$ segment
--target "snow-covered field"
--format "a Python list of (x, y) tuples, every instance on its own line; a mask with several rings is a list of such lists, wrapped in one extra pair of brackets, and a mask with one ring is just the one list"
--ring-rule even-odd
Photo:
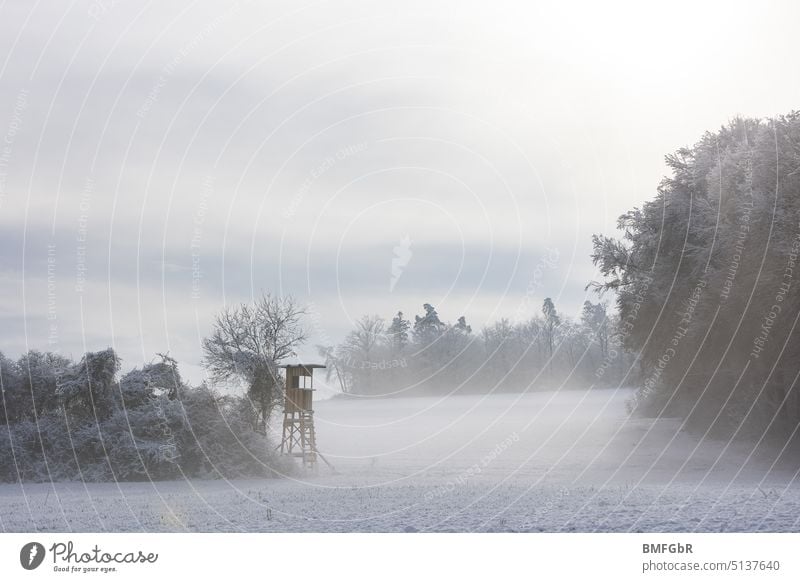
[(594, 390), (435, 398), (381, 399), (333, 399), (316, 404), (318, 446), (336, 469), (335, 473), (322, 463), (315, 475), (301, 473), (287, 479), (104, 484), (0, 485), (0, 529), (7, 531), (652, 531), (800, 531), (800, 486), (793, 468), (777, 463), (763, 451), (753, 452), (753, 445), (718, 441), (684, 433), (677, 419), (628, 419), (624, 404), (628, 391)]

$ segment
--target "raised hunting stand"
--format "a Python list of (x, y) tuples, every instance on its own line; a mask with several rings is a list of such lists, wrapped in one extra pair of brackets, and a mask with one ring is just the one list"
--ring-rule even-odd
[(280, 366), (286, 370), (284, 407), (283, 432), (282, 441), (280, 447), (282, 453), (302, 458), (303, 466), (312, 469), (316, 468), (318, 456), (330, 466), (326, 459), (317, 451), (313, 412), (313, 370), (326, 367), (319, 364), (298, 364)]

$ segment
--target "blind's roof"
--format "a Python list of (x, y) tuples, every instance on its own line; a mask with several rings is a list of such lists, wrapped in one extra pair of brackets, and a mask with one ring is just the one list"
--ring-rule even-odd
[(304, 368), (310, 369), (319, 368), (326, 368), (326, 366), (322, 364), (286, 364), (277, 367), (285, 369)]

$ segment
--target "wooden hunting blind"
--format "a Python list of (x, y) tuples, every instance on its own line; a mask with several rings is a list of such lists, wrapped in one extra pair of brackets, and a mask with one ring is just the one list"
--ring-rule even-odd
[(302, 458), (304, 467), (315, 468), (319, 454), (317, 450), (313, 414), (313, 370), (326, 367), (319, 364), (299, 364), (281, 366), (285, 371), (284, 410), (283, 430), (281, 446), (281, 453)]

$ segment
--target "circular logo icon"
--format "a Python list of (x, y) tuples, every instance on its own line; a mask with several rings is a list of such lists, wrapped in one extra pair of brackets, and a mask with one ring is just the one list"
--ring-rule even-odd
[(40, 566), (45, 557), (45, 549), (43, 545), (37, 542), (30, 542), (23, 546), (20, 552), (20, 562), (23, 568), (27, 570), (33, 570)]

